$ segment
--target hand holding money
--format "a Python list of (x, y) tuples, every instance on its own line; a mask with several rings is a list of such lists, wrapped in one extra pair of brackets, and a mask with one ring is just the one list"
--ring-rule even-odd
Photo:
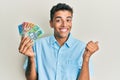
[(28, 37), (22, 37), (21, 40), (19, 47), (19, 51), (20, 53), (30, 57), (34, 57), (34, 53), (32, 48), (33, 44), (33, 41)]
[(21, 41), (19, 47), (19, 52), (25, 55), (30, 57), (34, 57), (34, 53), (32, 48), (33, 44), (33, 42), (40, 38), (43, 34), (44, 32), (43, 31), (39, 26), (32, 23), (26, 22), (24, 22), (18, 26), (19, 32), (19, 33), (21, 36)]

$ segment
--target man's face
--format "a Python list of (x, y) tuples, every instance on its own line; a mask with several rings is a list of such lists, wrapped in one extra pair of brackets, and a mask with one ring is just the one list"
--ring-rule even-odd
[(54, 27), (54, 33), (55, 37), (60, 38), (67, 38), (69, 33), (70, 33), (72, 25), (72, 16), (71, 12), (70, 12), (66, 10), (62, 10), (55, 12), (55, 13), (52, 21), (50, 21), (50, 25), (53, 29)]

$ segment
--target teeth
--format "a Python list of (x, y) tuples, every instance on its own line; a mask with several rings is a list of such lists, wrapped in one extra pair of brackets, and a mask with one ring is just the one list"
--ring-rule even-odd
[(68, 30), (66, 28), (62, 28), (61, 30), (60, 28), (60, 31), (65, 32)]

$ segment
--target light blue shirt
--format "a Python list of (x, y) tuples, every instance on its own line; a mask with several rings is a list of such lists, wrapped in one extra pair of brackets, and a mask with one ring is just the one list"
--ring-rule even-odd
[[(38, 78), (40, 78), (37, 80), (77, 80), (78, 75), (79, 76), (82, 65), (82, 57), (86, 46), (83, 42), (72, 37), (72, 35), (70, 34), (68, 39), (64, 44), (62, 47), (60, 47), (57, 41), (53, 35), (48, 37), (42, 38), (36, 41), (33, 47), (34, 52), (36, 57), (35, 56), (36, 66), (36, 70), (38, 74)], [(25, 67), (27, 67), (27, 60), (24, 66)], [(91, 65), (90, 67), (90, 74), (91, 72)]]

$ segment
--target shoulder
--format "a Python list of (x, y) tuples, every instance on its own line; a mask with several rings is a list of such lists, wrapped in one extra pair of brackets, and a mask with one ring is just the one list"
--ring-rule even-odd
[(71, 38), (73, 39), (74, 43), (76, 43), (80, 45), (86, 45), (85, 42), (77, 38), (73, 38), (75, 37)]
[(78, 45), (77, 46), (85, 48), (86, 47), (86, 43), (84, 41), (74, 38), (73, 37), (74, 44)]
[(49, 41), (49, 40), (51, 36), (46, 36), (48, 37), (43, 37), (39, 39), (36, 40), (35, 43), (40, 43)]
[(50, 40), (51, 36), (46, 36), (48, 37), (43, 37), (39, 39), (37, 39), (34, 43), (34, 45), (39, 45), (40, 47), (40, 45), (49, 43), (49, 38)]

